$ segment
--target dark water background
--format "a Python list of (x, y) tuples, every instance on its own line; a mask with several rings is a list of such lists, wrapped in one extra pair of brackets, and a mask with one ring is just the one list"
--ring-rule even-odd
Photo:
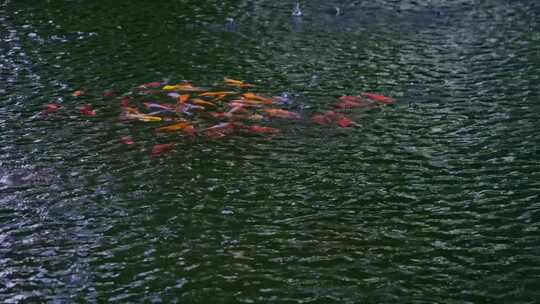
[[(290, 1), (125, 1), (58, 1), (2, 0), (0, 12), (0, 303), (52, 302), (239, 303), (538, 303), (540, 296), (540, 7), (538, 1), (481, 0), (443, 1), (302, 1), (303, 18), (292, 18)], [(326, 109), (341, 95), (373, 90), (398, 98), (397, 105), (353, 114), (363, 127), (346, 130), (280, 122), (285, 134), (269, 140), (263, 137), (238, 137), (214, 142), (180, 139), (180, 148), (165, 157), (151, 158), (148, 151), (153, 144), (167, 142), (171, 137), (157, 135), (146, 124), (128, 125), (118, 122), (118, 101), (101, 98), (104, 90), (113, 89), (122, 92), (147, 81), (190, 79), (203, 86), (221, 80), (224, 75), (257, 83), (257, 91), (273, 95), (289, 92), (298, 106), (309, 112)], [(54, 120), (42, 116), (43, 104), (58, 101), (70, 110), (82, 103), (70, 94), (81, 87), (89, 93), (82, 101), (92, 104), (100, 114), (95, 118), (80, 117), (75, 109)], [(140, 143), (135, 149), (123, 146), (118, 138), (129, 133)], [(336, 4), (344, 14), (335, 17)]]

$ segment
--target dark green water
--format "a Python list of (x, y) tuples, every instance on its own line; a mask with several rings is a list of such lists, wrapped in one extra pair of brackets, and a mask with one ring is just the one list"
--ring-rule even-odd
[[(474, 0), (448, 1), (305, 1), (303, 18), (291, 18), (291, 1), (52, 1), (2, 0), (0, 14), (0, 303), (82, 303), (86, 302), (203, 303), (539, 303), (540, 292), (540, 6), (537, 1)], [(374, 90), (398, 98), (397, 105), (352, 114), (363, 127), (347, 130), (281, 122), (284, 133), (270, 140), (263, 137), (234, 137), (223, 141), (181, 140), (176, 152), (154, 159), (148, 153), (153, 144), (170, 141), (170, 136), (157, 135), (146, 125), (120, 123), (118, 100), (101, 98), (104, 89), (124, 92), (143, 82), (188, 79), (204, 86), (221, 80), (225, 75), (258, 84), (258, 91), (275, 96), (287, 91), (306, 113), (329, 108), (338, 96)], [(44, 103), (57, 102), (72, 110), (81, 103), (70, 94), (81, 87), (89, 93), (82, 101), (92, 104), (100, 114), (94, 118), (81, 117), (75, 109), (54, 120), (41, 115)], [(130, 134), (140, 143), (135, 149), (120, 144), (119, 137)], [(336, 17), (331, 9), (339, 4), (344, 14)]]

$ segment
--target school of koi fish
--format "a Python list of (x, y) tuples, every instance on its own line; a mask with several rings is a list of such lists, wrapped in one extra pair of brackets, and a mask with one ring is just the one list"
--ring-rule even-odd
[[(270, 137), (281, 133), (282, 129), (267, 125), (271, 120), (282, 120), (301, 121), (323, 126), (333, 126), (341, 128), (353, 128), (361, 125), (347, 117), (353, 108), (372, 108), (380, 106), (393, 105), (397, 100), (377, 93), (361, 93), (355, 96), (349, 95), (339, 97), (329, 111), (314, 113), (308, 117), (287, 107), (288, 99), (282, 96), (268, 97), (249, 91), (256, 86), (240, 80), (224, 78), (223, 82), (217, 84), (211, 89), (196, 86), (188, 80), (174, 85), (161, 82), (151, 82), (140, 85), (130, 92), (121, 95), (111, 91), (105, 91), (104, 97), (119, 100), (121, 121), (128, 123), (144, 122), (156, 124), (155, 133), (176, 133), (182, 136), (193, 137), (202, 137), (210, 139), (220, 139), (235, 135), (257, 134)], [(176, 141), (154, 145), (151, 150), (151, 156), (159, 156), (174, 150), (177, 145)], [(63, 105), (56, 103), (45, 104), (44, 114), (49, 115), (62, 111)], [(97, 116), (98, 112), (91, 105), (87, 104), (78, 108), (80, 115), (87, 116)], [(120, 142), (125, 145), (135, 145), (136, 141), (130, 136), (120, 137)], [(75, 99), (85, 96), (85, 91), (77, 90), (72, 95)]]

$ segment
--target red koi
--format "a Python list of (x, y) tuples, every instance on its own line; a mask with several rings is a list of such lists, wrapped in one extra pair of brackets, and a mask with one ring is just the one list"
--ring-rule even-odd
[(214, 118), (218, 119), (225, 118), (227, 117), (227, 113), (223, 112), (208, 112), (208, 114)]
[(134, 145), (135, 143), (135, 141), (129, 136), (125, 136), (121, 137), (121, 142), (126, 145)]
[(342, 128), (348, 128), (356, 124), (351, 120), (346, 117), (342, 116), (336, 121), (337, 125), (341, 127)]
[(343, 116), (339, 115), (333, 111), (328, 111), (323, 114), (316, 114), (312, 116), (311, 120), (315, 123), (321, 125), (328, 125), (334, 122)]
[(133, 98), (127, 97), (125, 97), (121, 100), (120, 105), (120, 106), (124, 108), (129, 107), (131, 107), (130, 103), (132, 99)]
[(158, 144), (153, 146), (151, 153), (152, 156), (157, 156), (162, 155), (169, 152), (174, 148), (175, 144), (176, 143), (168, 143), (166, 144)]
[(62, 107), (61, 105), (53, 103), (52, 103), (45, 105), (45, 111), (48, 113), (54, 113), (61, 109)]
[(396, 101), (394, 98), (385, 96), (380, 94), (374, 93), (364, 92), (366, 93), (361, 93), (361, 95), (378, 102), (381, 102), (388, 105), (391, 104), (395, 103)]
[(92, 109), (91, 105), (84, 105), (84, 106), (80, 108), (80, 112), (82, 115), (89, 116), (95, 116), (97, 115), (96, 111)]
[(247, 129), (250, 131), (254, 133), (274, 134), (280, 133), (282, 131), (279, 129), (270, 127), (266, 127), (258, 125), (252, 125)]

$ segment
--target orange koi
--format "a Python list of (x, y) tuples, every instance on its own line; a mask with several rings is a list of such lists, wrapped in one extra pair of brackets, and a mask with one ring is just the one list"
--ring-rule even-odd
[(189, 100), (191, 96), (190, 94), (183, 94), (178, 97), (180, 103), (187, 103)]
[(366, 100), (360, 97), (356, 96), (343, 96), (339, 98), (341, 102), (333, 106), (336, 108), (343, 109), (349, 109), (361, 107), (369, 107), (373, 105), (373, 103)]
[(226, 95), (231, 95), (236, 94), (236, 92), (228, 91), (220, 91), (218, 92), (206, 92), (199, 94), (199, 96), (206, 97), (218, 97), (223, 95), (228, 96)]
[(157, 132), (171, 132), (182, 131), (188, 129), (193, 129), (193, 127), (190, 123), (186, 122), (180, 122), (175, 124), (174, 124), (156, 129)]
[(121, 114), (120, 118), (123, 120), (138, 120), (144, 122), (159, 122), (163, 120), (163, 118), (156, 116), (134, 113), (125, 112)]
[(361, 93), (361, 95), (378, 102), (381, 102), (388, 105), (391, 104), (395, 103), (396, 101), (394, 98), (385, 96), (381, 94), (365, 92), (363, 93)]
[(216, 107), (216, 105), (214, 103), (197, 98), (193, 98), (195, 99), (192, 99), (192, 103), (196, 105), (207, 107)]
[(224, 76), (224, 81), (226, 85), (233, 86), (241, 88), (246, 88), (255, 87), (255, 85), (246, 83), (244, 81), (232, 79), (225, 77)]
[(289, 119), (299, 119), (302, 117), (298, 113), (285, 110), (281, 109), (265, 109), (264, 112), (270, 117), (282, 118)]
[(223, 95), (219, 95), (217, 96), (213, 99), (211, 100), (214, 102), (223, 100), (227, 95), (225, 94), (221, 94)]
[(204, 89), (199, 87), (194, 86), (190, 84), (180, 84), (182, 85), (177, 85), (177, 87), (180, 91), (193, 92), (199, 92), (204, 91)]
[(136, 114), (142, 114), (138, 109), (134, 107), (130, 107), (126, 106), (127, 107), (123, 107), (123, 111), (127, 112), (125, 113)]
[(261, 102), (265, 104), (273, 104), (274, 102), (275, 101), (271, 98), (264, 97), (250, 92), (243, 94), (243, 97), (249, 100), (256, 100)]
[(233, 101), (229, 103), (229, 107), (230, 106), (234, 108), (242, 108), (244, 107), (259, 108), (264, 106), (258, 104), (246, 103), (245, 100), (239, 100), (237, 101)]
[(78, 90), (76, 91), (71, 95), (74, 97), (79, 97), (85, 94), (86, 93), (82, 90)]

